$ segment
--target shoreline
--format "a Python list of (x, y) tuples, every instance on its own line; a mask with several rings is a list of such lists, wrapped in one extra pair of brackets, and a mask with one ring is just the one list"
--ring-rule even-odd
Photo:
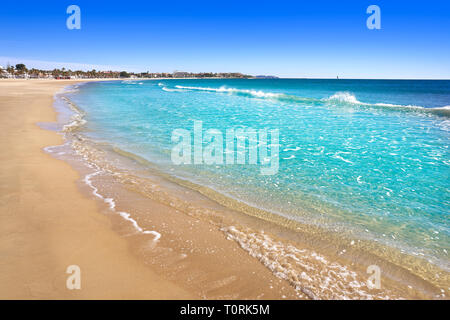
[[(184, 182), (170, 181), (159, 175), (148, 177), (118, 174), (119, 179), (100, 170), (98, 175), (76, 159), (56, 156), (78, 177), (70, 182), (76, 186), (75, 193), (86, 201), (95, 204), (95, 209), (89, 211), (87, 215), (95, 215), (96, 221), (103, 220), (102, 227), (111, 232), (126, 248), (125, 252), (109, 252), (109, 258), (122, 259), (124, 265), (131, 264), (142, 267), (150, 273), (153, 281), (162, 283), (156, 296), (140, 296), (136, 299), (174, 299), (186, 297), (193, 299), (201, 298), (214, 299), (276, 299), (321, 298), (340, 297), (329, 292), (317, 296), (307, 286), (300, 288), (296, 286), (312, 275), (310, 287), (318, 289), (322, 284), (321, 280), (329, 270), (319, 260), (331, 257), (336, 259), (335, 255), (324, 256), (316, 253), (317, 243), (298, 240), (308, 237), (307, 232), (302, 236), (284, 226), (277, 226), (261, 217), (244, 212), (237, 212), (209, 194), (207, 188), (189, 186)], [(285, 258), (273, 268), (273, 261), (266, 259), (275, 252), (251, 251), (252, 246), (256, 244), (263, 248), (269, 242), (272, 246), (289, 245), (281, 248), (298, 247), (284, 253), (288, 256), (293, 254), (307, 262), (302, 272), (294, 273), (284, 265), (292, 266), (295, 262)], [(344, 274), (350, 273), (360, 285), (365, 281), (363, 267), (344, 257), (338, 257), (334, 266)], [(42, 152), (43, 147), (63, 148), (65, 154), (70, 148), (61, 145), (62, 139), (53, 137), (52, 143), (40, 147), (41, 154), (53, 161), (62, 162)], [(68, 85), (90, 81), (49, 80), (55, 94)], [(401, 290), (392, 294), (391, 298), (402, 297), (425, 298), (420, 293)], [(112, 154), (103, 150), (100, 159), (93, 147), (90, 160), (103, 160)], [(52, 117), (46, 117), (35, 122), (54, 122), (56, 113), (51, 104), (47, 107), (53, 111)], [(124, 292), (114, 292), (114, 288), (109, 288), (110, 294), (126, 299), (131, 298)], [(101, 291), (87, 293), (88, 298), (102, 298)], [(129, 160), (114, 149), (113, 159)], [(372, 298), (383, 299), (383, 292), (375, 290)], [(395, 282), (383, 278), (387, 287), (395, 288)], [(312, 267), (317, 268), (317, 279), (307, 270)], [(105, 262), (96, 260), (92, 267), (100, 268)], [(144, 276), (140, 274), (122, 275), (129, 278)], [(326, 239), (321, 239), (324, 248), (329, 247)], [(73, 290), (67, 298), (78, 298)], [(141, 229), (149, 232), (136, 232), (136, 224)], [(133, 291), (133, 282), (128, 280), (129, 289)], [(362, 298), (372, 296), (361, 291)], [(97, 236), (95, 241), (104, 241), (102, 237)], [(120, 213), (130, 214), (129, 219)], [(114, 206), (106, 200), (114, 200)], [(51, 136), (56, 133), (46, 130)], [(18, 91), (17, 95), (28, 95)], [(113, 171), (118, 168), (105, 167)], [(142, 282), (134, 286), (143, 287)], [(68, 277), (64, 272), (61, 278)], [(0, 91), (2, 99), (5, 92)], [(41, 80), (32, 82), (41, 84)], [(34, 90), (33, 85), (27, 90)], [(31, 81), (21, 80), (27, 84)], [(58, 220), (56, 212), (53, 217)], [(162, 235), (160, 240), (156, 233)], [(345, 260), (350, 268), (346, 268)], [(84, 288), (78, 293), (83, 294)], [(96, 198), (101, 201), (91, 201)], [(403, 274), (397, 274), (401, 279)], [(423, 286), (429, 286), (424, 281)], [(132, 220), (135, 224), (132, 229)], [(90, 146), (80, 145), (85, 148)]]
[[(403, 267), (383, 258), (383, 247), (379, 248), (378, 255), (366, 250), (365, 245), (374, 245), (369, 241), (359, 241), (354, 245), (350, 245), (350, 239), (345, 242), (337, 235), (278, 216), (276, 220), (272, 220), (260, 212), (247, 212), (239, 201), (234, 201), (237, 206), (222, 201), (231, 199), (224, 196), (220, 199), (211, 194), (208, 188), (193, 184), (187, 181), (173, 178), (159, 171), (149, 170), (150, 174), (135, 167), (135, 157), (130, 157), (126, 152), (124, 158), (119, 150), (114, 150), (112, 157), (116, 162), (125, 164), (127, 173), (103, 161), (111, 156), (108, 151), (99, 153), (92, 149), (83, 153), (83, 160), (94, 164), (103, 163), (104, 167), (95, 172), (108, 172), (96, 181), (95, 192), (99, 192), (118, 203), (120, 210), (127, 210), (144, 229), (151, 227), (159, 231), (165, 228), (165, 221), (154, 221), (152, 216), (151, 225), (147, 221), (147, 214), (141, 210), (148, 204), (158, 203), (174, 208), (176, 213), (183, 214), (182, 219), (192, 217), (196, 218), (196, 222), (205, 221), (212, 225), (216, 230), (224, 233), (227, 239), (235, 241), (246, 253), (256, 259), (278, 277), (285, 280), (296, 290), (299, 297), (318, 299), (354, 298), (379, 299), (408, 298), (419, 299), (438, 296), (439, 290), (430, 283)], [(370, 261), (378, 265), (383, 269), (383, 290), (358, 290), (365, 287), (366, 268)], [(333, 279), (342, 286), (336, 293), (325, 286), (329, 279)], [(134, 170), (138, 175), (128, 173)], [(348, 285), (352, 282), (356, 289)], [(314, 294), (314, 290), (322, 293)], [(87, 189), (87, 194), (93, 193)], [(84, 143), (82, 149), (86, 151)], [(167, 239), (167, 234), (162, 237)]]
[[(1, 147), (9, 151), (0, 158), (2, 168), (1, 189), (1, 209), (2, 223), (0, 229), (2, 261), (0, 265), (0, 299), (9, 299), (189, 299), (195, 297), (172, 282), (162, 279), (130, 254), (127, 242), (111, 230), (108, 218), (100, 214), (96, 203), (80, 194), (76, 185), (79, 175), (68, 164), (53, 158), (42, 150), (45, 146), (61, 144), (63, 139), (55, 133), (37, 127), (36, 122), (51, 122), (56, 120), (56, 114), (52, 106), (55, 93), (74, 81), (62, 81), (58, 82), (13, 80), (0, 82), (1, 115), (0, 124), (3, 134)], [(66, 289), (67, 267), (76, 264), (81, 268), (81, 290), (70, 290)]]
[[(269, 231), (269, 241), (282, 241), (285, 245), (290, 246), (285, 240), (293, 240), (301, 251), (309, 250), (310, 256), (303, 255), (299, 258), (310, 263), (309, 268), (315, 268), (317, 279), (311, 280), (313, 284), (306, 285), (307, 296), (311, 298), (347, 297), (335, 292), (317, 296), (307, 289), (308, 286), (319, 288), (323, 283), (323, 273), (329, 272), (329, 266), (314, 266), (314, 261), (322, 253), (342, 271), (342, 275), (350, 271), (356, 282), (364, 286), (365, 268), (370, 265), (369, 261), (375, 262), (383, 268), (385, 285), (391, 288), (391, 297), (406, 297), (423, 298), (427, 296), (437, 297), (440, 291), (403, 266), (402, 260), (407, 265), (422, 268), (420, 260), (416, 261), (387, 247), (373, 248), (374, 242), (357, 240), (355, 245), (350, 244), (350, 239), (345, 243), (335, 235), (325, 234), (318, 229), (277, 216), (275, 221), (267, 217), (267, 213), (237, 201), (231, 204), (230, 199), (209, 188), (184, 181), (163, 173), (146, 160), (122, 150), (109, 146), (110, 150), (105, 152), (105, 142), (101, 143), (101, 152), (93, 141), (86, 140), (75, 125), (73, 139), (80, 150), (84, 159), (109, 172), (114, 172), (114, 176), (122, 176), (120, 169), (106, 159), (113, 159), (115, 163), (126, 163), (133, 171), (140, 172), (150, 168), (153, 173), (151, 178), (127, 174), (125, 178), (112, 182), (105, 182), (108, 178), (99, 178), (95, 187), (97, 192), (103, 183), (109, 184), (108, 189), (114, 189), (114, 195), (105, 194), (116, 202), (127, 202), (126, 198), (120, 201), (120, 190), (125, 184), (125, 189), (132, 190), (133, 194), (140, 193), (145, 197), (138, 202), (145, 202), (149, 198), (177, 209), (187, 215), (194, 215), (213, 224), (219, 230), (225, 233), (227, 237), (239, 243), (240, 247), (256, 258), (276, 275), (288, 281), (296, 290), (304, 293), (305, 286), (298, 276), (311, 277), (292, 267), (292, 261), (285, 261), (284, 265), (290, 265), (287, 269), (282, 263), (267, 257), (274, 254), (278, 256), (277, 252), (259, 252), (248, 247), (249, 242), (254, 244), (262, 239), (248, 239), (247, 234), (257, 234)], [(129, 203), (122, 206), (136, 219), (146, 219), (142, 212), (134, 212), (137, 206)], [(369, 293), (360, 291), (361, 297), (383, 298), (382, 291)], [(164, 195), (146, 192), (148, 183), (152, 189), (157, 184), (158, 191)], [(202, 204), (197, 206), (193, 205), (197, 196), (204, 197)], [(385, 249), (392, 253), (391, 259), (382, 259), (386, 256)], [(183, 193), (191, 193), (188, 198), (180, 202)], [(351, 296), (358, 293), (351, 289), (346, 292)], [(142, 167), (137, 168), (132, 162), (140, 163)], [(233, 221), (227, 221), (226, 216), (233, 216)], [(282, 234), (281, 239), (274, 234)], [(362, 266), (354, 266), (355, 262)], [(341, 283), (344, 287), (349, 283)], [(74, 104), (68, 99), (68, 104)], [(125, 198), (134, 196), (128, 194)], [(346, 270), (348, 265), (352, 270)], [(236, 229), (237, 223), (241, 227)], [(264, 248), (264, 243), (259, 244)], [(166, 188), (160, 188), (162, 184)], [(75, 111), (79, 108), (74, 106)]]
[[(181, 234), (188, 228), (194, 228), (202, 233), (188, 234), (202, 245), (202, 249), (210, 250), (212, 243), (218, 244), (216, 257), (228, 250), (234, 258), (224, 262), (231, 266), (235, 275), (226, 275), (231, 271), (218, 269), (201, 274), (204, 262), (210, 259), (211, 251), (203, 255), (203, 259), (195, 257), (190, 262), (190, 279), (177, 265), (177, 275), (163, 275), (154, 270), (174, 263), (170, 258), (158, 266), (152, 265), (155, 257), (165, 257), (173, 249), (153, 250), (152, 241), (155, 236), (151, 234), (143, 239), (131, 234), (126, 220), (110, 212), (108, 208), (94, 199), (81, 184), (83, 177), (69, 164), (53, 157), (44, 151), (45, 147), (62, 145), (64, 139), (55, 132), (40, 128), (37, 123), (55, 123), (57, 115), (53, 107), (55, 94), (68, 85), (86, 82), (69, 80), (32, 81), (15, 79), (0, 81), (1, 120), (0, 124), (5, 135), (1, 141), (3, 149), (10, 151), (0, 159), (3, 169), (1, 183), (2, 190), (0, 214), (2, 218), (0, 250), (4, 258), (0, 268), (0, 298), (5, 299), (200, 299), (205, 298), (226, 299), (265, 298), (269, 299), (298, 298), (297, 293), (283, 280), (277, 278), (258, 261), (241, 250), (237, 244), (226, 239), (221, 232), (212, 232), (210, 237), (198, 236), (210, 232), (210, 226), (191, 218), (180, 219), (178, 213), (154, 202), (152, 209), (160, 213), (161, 223), (165, 225), (168, 213), (180, 223), (175, 229)], [(67, 290), (66, 283), (69, 276), (66, 272), (69, 265), (78, 265), (81, 270), (81, 290)], [(144, 248), (149, 250), (146, 261), (137, 257)], [(186, 286), (185, 280), (191, 281), (193, 286)], [(119, 230), (121, 225), (128, 231)]]

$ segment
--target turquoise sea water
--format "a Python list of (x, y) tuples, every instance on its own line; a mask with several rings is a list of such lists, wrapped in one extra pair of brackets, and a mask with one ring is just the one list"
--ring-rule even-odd
[[(450, 158), (449, 154), (450, 128), (450, 81), (392, 80), (305, 80), (299, 79), (223, 80), (183, 80), (169, 80), (133, 81), (90, 83), (79, 86), (78, 92), (69, 94), (71, 100), (86, 112), (83, 134), (97, 141), (104, 141), (121, 149), (138, 155), (157, 165), (163, 171), (208, 187), (246, 203), (301, 222), (319, 225), (329, 230), (347, 233), (357, 238), (369, 239), (398, 248), (409, 254), (420, 256), (450, 271), (448, 255), (450, 248)], [(174, 165), (171, 160), (171, 151), (175, 144), (171, 139), (173, 130), (182, 128), (193, 132), (194, 119), (202, 121), (204, 130), (217, 129), (224, 133), (229, 128), (279, 129), (279, 169), (276, 175), (261, 175), (259, 165)]]

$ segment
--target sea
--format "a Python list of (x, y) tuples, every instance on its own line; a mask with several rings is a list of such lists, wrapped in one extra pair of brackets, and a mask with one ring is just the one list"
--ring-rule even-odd
[[(362, 80), (340, 79), (156, 79), (148, 80), (132, 79), (120, 81), (89, 82), (72, 86), (59, 96), (70, 109), (61, 128), (81, 156), (87, 147), (79, 147), (82, 142), (117, 153), (117, 161), (124, 157), (138, 161), (141, 171), (147, 167), (165, 177), (202, 193), (222, 205), (294, 230), (310, 228), (351, 246), (360, 244), (360, 250), (367, 251), (391, 261), (437, 286), (443, 292), (448, 290), (450, 266), (450, 80)], [(241, 232), (223, 225), (222, 230), (236, 241)], [(302, 290), (314, 297), (321, 297), (321, 290)], [(239, 242), (251, 254), (252, 246)], [(94, 166), (100, 170), (107, 171), (98, 161)], [(130, 216), (123, 215), (142, 230)], [(301, 286), (301, 276), (295, 285)]]

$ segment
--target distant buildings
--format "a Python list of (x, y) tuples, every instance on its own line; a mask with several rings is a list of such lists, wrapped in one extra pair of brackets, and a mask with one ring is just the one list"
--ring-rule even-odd
[(213, 72), (205, 73), (192, 73), (179, 71), (175, 71), (171, 74), (173, 78), (251, 78), (252, 76), (239, 73), (211, 73)]
[(191, 75), (187, 72), (178, 71), (174, 71), (173, 74), (173, 78), (186, 78), (190, 76)]
[(14, 77), (10, 72), (9, 73), (7, 69), (2, 67), (1, 65), (0, 68), (0, 78), (14, 78)]
[(87, 71), (75, 70), (77, 71), (67, 70), (64, 68), (51, 70), (27, 69), (25, 65), (19, 63), (16, 67), (10, 66), (6, 68), (0, 67), (0, 78), (38, 79), (85, 79), (108, 78), (126, 78), (130, 79), (145, 78), (252, 78), (252, 76), (239, 73), (214, 73), (210, 72), (200, 73), (194, 73), (179, 71), (175, 71), (172, 73), (154, 73), (146, 72), (138, 73), (122, 71), (99, 71), (95, 70)]

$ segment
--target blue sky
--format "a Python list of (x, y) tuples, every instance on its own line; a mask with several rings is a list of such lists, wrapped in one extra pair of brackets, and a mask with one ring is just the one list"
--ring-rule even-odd
[[(23, 62), (29, 66), (49, 68), (67, 66), (74, 69), (87, 68), (161, 72), (184, 71), (241, 72), (254, 75), (267, 74), (285, 77), (303, 77), (382, 78), (431, 78), (450, 79), (450, 1), (381, 1), (377, 0), (307, 1), (262, 0), (256, 1), (177, 1), (131, 1), (19, 1), (2, 0), (0, 7), (0, 64)], [(66, 25), (66, 7), (76, 3), (81, 9), (81, 30), (67, 30)], [(381, 7), (381, 30), (368, 30), (366, 9), (371, 3)]]

